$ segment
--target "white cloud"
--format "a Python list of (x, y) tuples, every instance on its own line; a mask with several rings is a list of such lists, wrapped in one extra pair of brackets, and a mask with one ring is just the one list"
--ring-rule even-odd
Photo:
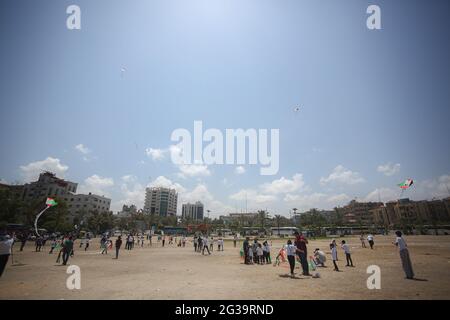
[(114, 180), (111, 178), (102, 177), (95, 174), (85, 179), (83, 184), (78, 188), (77, 192), (81, 194), (86, 194), (90, 192), (97, 195), (105, 196), (110, 197), (110, 188), (114, 186)]
[(195, 177), (210, 176), (211, 173), (206, 165), (180, 165), (179, 168), (180, 171), (179, 176), (182, 178), (191, 177)]
[(292, 206), (293, 205), (297, 208), (302, 211), (308, 210), (308, 209), (320, 207), (322, 203), (323, 203), (327, 196), (328, 195), (326, 195), (322, 193), (313, 193), (311, 194), (288, 194), (285, 196), (283, 200)]
[(61, 164), (60, 160), (56, 158), (49, 157), (44, 160), (40, 161), (32, 162), (26, 165), (20, 167), (21, 173), (25, 182), (36, 181), (42, 171), (49, 171), (56, 174), (56, 177), (63, 178), (69, 167), (66, 165)]
[(90, 151), (87, 147), (82, 144), (79, 144), (75, 146), (75, 149), (82, 153), (82, 154), (86, 154), (90, 153)]
[(333, 195), (328, 197), (327, 202), (328, 202), (334, 206), (338, 206), (346, 203), (351, 199), (347, 194), (343, 193), (341, 194)]
[(245, 173), (246, 171), (244, 167), (242, 166), (238, 166), (237, 168), (236, 166), (235, 173), (239, 175), (240, 175)]
[(167, 151), (168, 150), (150, 148), (147, 148), (145, 151), (148, 157), (150, 157), (155, 161), (164, 159), (165, 155), (165, 154)]
[(377, 171), (384, 174), (386, 176), (391, 176), (399, 172), (401, 167), (401, 166), (398, 162), (397, 164), (387, 163), (388, 164), (380, 165), (377, 167)]
[(331, 174), (326, 178), (322, 177), (320, 180), (320, 184), (324, 186), (325, 185), (332, 183), (337, 183), (342, 184), (353, 185), (364, 182), (365, 180), (356, 172), (347, 169), (341, 165), (338, 165), (338, 166), (334, 168)]
[(161, 187), (174, 189), (178, 192), (185, 192), (186, 189), (181, 185), (178, 183), (173, 182), (169, 179), (163, 176), (159, 176), (148, 185), (148, 187)]
[(441, 198), (450, 197), (450, 174), (444, 174), (439, 177), (434, 179), (430, 179), (422, 181), (415, 181), (414, 179), (414, 184), (408, 193), (414, 198), (420, 197), (424, 199)]
[(205, 184), (198, 184), (192, 191), (181, 193), (180, 197), (183, 203), (189, 202), (193, 203), (197, 201), (201, 201), (204, 205), (205, 213), (206, 216), (206, 210), (211, 210), (211, 218), (226, 214), (234, 210), (229, 206), (224, 204), (220, 201), (214, 198), (214, 197), (209, 191)]
[(112, 211), (120, 211), (124, 205), (135, 205), (139, 209), (143, 208), (145, 199), (145, 187), (138, 182), (136, 177), (132, 175), (126, 175), (122, 177), (122, 183), (120, 188), (122, 199), (112, 204)]
[(400, 189), (386, 188), (378, 188), (367, 194), (363, 199), (363, 201), (370, 202), (379, 202), (380, 200), (385, 203), (391, 201), (396, 200), (399, 198), (401, 190)]
[(273, 194), (290, 193), (298, 191), (306, 185), (303, 179), (303, 175), (298, 173), (293, 176), (292, 180), (283, 177), (277, 180), (273, 180), (271, 183), (267, 183), (260, 186), (263, 193)]
[(267, 195), (259, 193), (255, 190), (251, 189), (243, 189), (238, 192), (233, 194), (228, 197), (232, 200), (243, 201), (247, 201), (247, 203), (251, 206), (257, 206), (263, 204), (271, 203), (276, 201), (277, 197), (273, 195)]

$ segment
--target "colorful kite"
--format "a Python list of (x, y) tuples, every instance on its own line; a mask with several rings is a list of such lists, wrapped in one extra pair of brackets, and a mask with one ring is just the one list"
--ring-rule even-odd
[(52, 198), (47, 198), (46, 203), (46, 208), (39, 213), (36, 217), (35, 222), (35, 230), (37, 235), (40, 236), (39, 232), (38, 231), (37, 224), (38, 220), (43, 213), (48, 209), (52, 207), (56, 206), (59, 204)]
[(413, 181), (412, 179), (408, 179), (406, 180), (402, 183), (398, 185), (401, 189), (405, 190), (409, 188), (413, 185)]

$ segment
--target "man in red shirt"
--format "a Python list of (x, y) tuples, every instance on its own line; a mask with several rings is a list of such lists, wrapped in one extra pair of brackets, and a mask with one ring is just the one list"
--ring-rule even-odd
[(310, 276), (309, 272), (309, 268), (307, 258), (307, 247), (308, 241), (304, 236), (299, 234), (300, 233), (296, 231), (294, 234), (296, 238), (295, 242), (295, 246), (299, 249), (297, 253), (299, 257), (302, 267), (304, 276)]

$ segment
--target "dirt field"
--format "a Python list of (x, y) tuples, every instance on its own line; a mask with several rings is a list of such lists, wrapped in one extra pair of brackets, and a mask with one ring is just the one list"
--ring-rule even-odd
[[(158, 246), (139, 248), (130, 251), (122, 250), (118, 261), (114, 259), (112, 250), (107, 256), (100, 254), (98, 239), (94, 240), (86, 253), (76, 245), (75, 257), (68, 262), (81, 267), (81, 290), (70, 290), (66, 288), (66, 267), (55, 264), (56, 254), (48, 255), (49, 243), (42, 252), (35, 253), (31, 242), (22, 252), (14, 252), (14, 266), (10, 261), (0, 281), (0, 299), (197, 299), (201, 300), (216, 299), (450, 299), (450, 236), (416, 236), (406, 237), (417, 280), (405, 280), (396, 246), (392, 246), (393, 236), (376, 236), (374, 250), (361, 248), (358, 238), (346, 238), (352, 249), (352, 255), (356, 268), (345, 268), (344, 254), (340, 247), (338, 252), (340, 273), (333, 271), (328, 244), (330, 240), (310, 241), (308, 255), (317, 247), (327, 253), (327, 268), (319, 268), (321, 277), (317, 279), (299, 276), (295, 279), (286, 277), (289, 270), (287, 263), (277, 267), (270, 265), (244, 265), (239, 256), (239, 248), (233, 248), (232, 242), (225, 242), (225, 252), (214, 251), (211, 256), (204, 256), (194, 252), (191, 241), (183, 248)], [(366, 285), (367, 277), (366, 268), (370, 265), (378, 265), (381, 269), (381, 290), (369, 290)], [(272, 260), (281, 245), (281, 241), (273, 241)]]

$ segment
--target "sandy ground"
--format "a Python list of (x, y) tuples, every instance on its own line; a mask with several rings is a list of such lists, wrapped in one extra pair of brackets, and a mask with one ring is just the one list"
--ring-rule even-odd
[[(345, 268), (344, 254), (340, 248), (338, 254), (341, 272), (334, 272), (330, 262), (329, 240), (310, 241), (308, 256), (317, 246), (327, 253), (327, 268), (319, 268), (320, 278), (316, 279), (299, 275), (294, 279), (286, 277), (289, 270), (287, 263), (276, 267), (272, 265), (244, 265), (239, 256), (239, 248), (233, 248), (232, 242), (225, 242), (225, 252), (214, 251), (210, 257), (195, 253), (191, 242), (184, 248), (158, 246), (139, 248), (130, 251), (122, 250), (118, 261), (114, 259), (112, 250), (107, 256), (100, 254), (98, 239), (94, 240), (86, 253), (76, 246), (75, 257), (68, 262), (81, 267), (81, 290), (69, 290), (66, 286), (66, 267), (55, 264), (56, 254), (50, 255), (48, 244), (43, 252), (35, 253), (31, 242), (22, 252), (14, 252), (14, 266), (10, 261), (0, 281), (0, 299), (197, 299), (201, 300), (216, 299), (450, 299), (450, 236), (416, 236), (406, 237), (416, 275), (419, 280), (405, 280), (397, 250), (392, 244), (393, 236), (377, 236), (374, 250), (361, 248), (358, 238), (345, 238), (351, 246), (355, 268)], [(368, 290), (366, 283), (369, 276), (365, 271), (369, 265), (378, 265), (381, 269), (381, 290)], [(272, 260), (283, 242), (273, 240)]]

